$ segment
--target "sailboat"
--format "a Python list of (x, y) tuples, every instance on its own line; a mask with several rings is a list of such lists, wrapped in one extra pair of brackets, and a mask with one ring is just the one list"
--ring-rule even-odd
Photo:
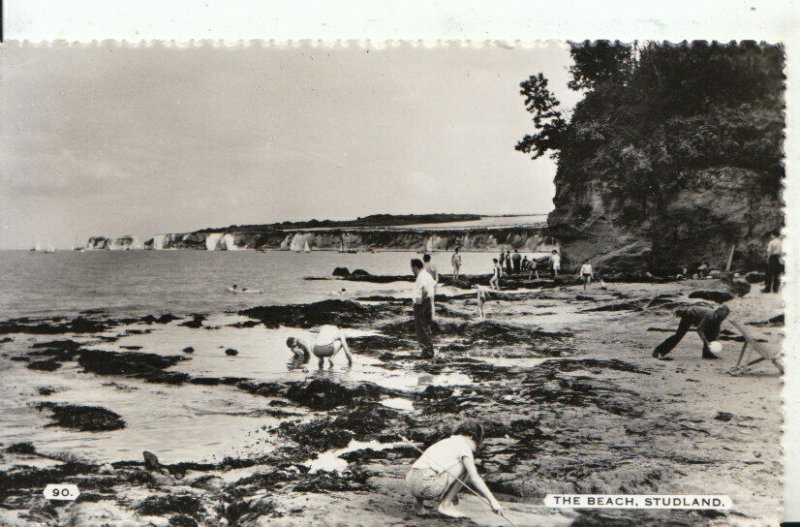
[(306, 241), (304, 247), (304, 252), (306, 253), (310, 253), (311, 251), (311, 249), (307, 240)]
[(54, 253), (55, 251), (53, 244), (49, 241), (48, 242), (48, 248), (43, 252), (48, 253)]
[(30, 252), (42, 252), (42, 249), (40, 244), (38, 240), (37, 240), (34, 248), (30, 249)]

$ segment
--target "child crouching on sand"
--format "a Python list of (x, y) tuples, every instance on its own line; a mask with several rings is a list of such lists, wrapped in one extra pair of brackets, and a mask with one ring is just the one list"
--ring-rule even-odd
[(456, 427), (452, 435), (428, 447), (412, 466), (406, 477), (408, 488), (416, 499), (416, 514), (424, 513), (424, 500), (438, 500), (438, 513), (452, 517), (463, 517), (456, 509), (454, 500), (464, 483), (470, 485), (486, 498), (495, 513), (502, 514), (502, 508), (477, 472), (473, 456), (483, 439), (483, 426), (476, 421), (467, 420)]

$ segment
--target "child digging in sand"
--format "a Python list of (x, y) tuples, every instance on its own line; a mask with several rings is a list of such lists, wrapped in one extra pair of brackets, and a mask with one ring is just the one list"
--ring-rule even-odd
[(406, 477), (408, 488), (416, 499), (416, 514), (424, 514), (424, 500), (438, 500), (438, 512), (449, 517), (463, 517), (455, 508), (455, 498), (465, 482), (483, 495), (495, 513), (502, 514), (502, 508), (477, 472), (474, 460), (474, 453), (483, 441), (483, 426), (475, 420), (466, 420), (457, 426), (450, 437), (439, 441), (426, 449), (421, 456), (412, 466)]

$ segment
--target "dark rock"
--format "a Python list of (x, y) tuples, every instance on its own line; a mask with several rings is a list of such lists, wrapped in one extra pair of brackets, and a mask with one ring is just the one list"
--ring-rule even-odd
[(203, 326), (203, 322), (206, 318), (205, 315), (199, 314), (194, 314), (191, 320), (186, 321), (178, 325), (191, 328), (199, 328)]
[(190, 347), (185, 347), (182, 351), (185, 353), (190, 354), (195, 352), (193, 351), (195, 351), (193, 347), (189, 346)]
[(167, 494), (147, 497), (143, 502), (138, 505), (137, 510), (140, 514), (147, 515), (163, 516), (168, 513), (178, 513), (190, 516), (197, 516), (202, 507), (202, 500), (194, 495), (188, 494)]
[(229, 356), (234, 356), (238, 355), (239, 352), (235, 349), (231, 348), (229, 348), (225, 350), (225, 354)]
[(721, 421), (726, 422), (730, 422), (734, 415), (728, 412), (725, 412), (719, 411), (715, 417), (715, 419)]
[(698, 290), (700, 291), (695, 291), (689, 294), (689, 298), (698, 298), (715, 302), (719, 303), (723, 303), (732, 300), (734, 297), (734, 295), (726, 291), (708, 290)]
[(351, 405), (356, 398), (376, 399), (381, 395), (382, 391), (380, 387), (372, 383), (360, 383), (351, 387), (333, 381), (329, 379), (315, 379), (311, 381), (292, 384), (285, 394), (288, 399), (313, 409), (324, 410), (331, 409), (343, 405)]
[(51, 395), (56, 392), (56, 390), (50, 387), (39, 387), (37, 391), (38, 391), (39, 394), (43, 396), (47, 396)]
[(0, 344), (9, 342), (13, 342), (14, 339), (11, 337), (5, 337), (1, 339), (0, 340)]
[(428, 385), (421, 395), (422, 399), (441, 399), (446, 398), (452, 396), (454, 389), (448, 386)]
[(136, 352), (119, 352), (89, 349), (80, 351), (78, 362), (86, 371), (102, 375), (115, 375), (148, 374), (173, 366), (185, 358), (178, 356), (165, 356)]
[(105, 331), (116, 324), (109, 321), (103, 322), (95, 321), (82, 317), (78, 317), (70, 322), (58, 322), (39, 320), (33, 320), (26, 318), (11, 319), (0, 323), (0, 334), (15, 333), (38, 334), (86, 333), (97, 333)]
[(169, 527), (197, 527), (198, 525), (197, 521), (191, 517), (186, 515), (181, 514), (179, 515), (175, 515), (170, 518), (169, 523)]
[(48, 409), (52, 414), (54, 422), (46, 426), (58, 426), (77, 429), (81, 431), (105, 431), (121, 429), (125, 427), (125, 422), (119, 415), (109, 410), (99, 407), (71, 405), (64, 405), (52, 403), (40, 403), (37, 407), (38, 410)]
[(336, 267), (331, 275), (336, 276), (343, 277), (347, 277), (350, 275), (350, 271), (345, 267)]
[(276, 511), (276, 507), (273, 501), (267, 498), (262, 499), (246, 500), (238, 500), (228, 505), (225, 509), (225, 517), (230, 525), (248, 525), (264, 516), (272, 516)]
[(765, 273), (752, 271), (753, 272), (749, 272), (745, 275), (745, 279), (749, 284), (760, 283), (764, 283), (766, 279)]
[(143, 451), (143, 456), (145, 468), (148, 470), (158, 470), (161, 468), (161, 464), (158, 459), (156, 455), (151, 452), (147, 451)]
[(747, 295), (751, 290), (751, 284), (742, 278), (735, 278), (725, 284), (731, 292), (735, 295), (741, 297)]
[(295, 327), (308, 328), (326, 324), (333, 324), (342, 327), (370, 322), (380, 316), (390, 313), (398, 313), (404, 310), (404, 306), (382, 305), (384, 306), (366, 305), (347, 300), (332, 299), (309, 304), (279, 305), (264, 306), (243, 310), (239, 314), (259, 320), (266, 326), (270, 328), (276, 328), (282, 325)]
[(134, 351), (142, 349), (142, 346), (136, 345), (120, 345), (120, 348), (125, 350)]
[(22, 442), (18, 443), (15, 443), (6, 448), (5, 451), (11, 453), (21, 454), (32, 455), (36, 454), (36, 450), (32, 442)]
[(356, 269), (348, 276), (355, 277), (363, 277), (372, 276), (371, 273), (367, 272), (366, 270), (360, 269)]
[(50, 359), (46, 360), (36, 361), (30, 362), (27, 366), (27, 368), (35, 370), (46, 371), (51, 372), (56, 370), (61, 367), (61, 362), (55, 359)]

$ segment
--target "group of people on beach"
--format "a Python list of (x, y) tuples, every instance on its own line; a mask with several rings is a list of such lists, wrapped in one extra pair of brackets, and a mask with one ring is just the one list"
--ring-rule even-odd
[[(454, 517), (462, 516), (455, 508), (458, 493), (465, 488), (485, 501), (494, 512), (503, 515), (503, 509), (478, 473), (474, 458), (483, 440), (484, 430), (481, 424), (473, 420), (465, 420), (457, 425), (449, 436), (436, 442), (423, 451), (414, 446), (421, 455), (411, 466), (405, 478), (408, 489), (416, 501), (416, 511), (421, 514), (425, 512), (425, 500), (435, 500), (437, 513)], [(721, 346), (718, 341), (721, 325), (731, 312), (725, 304), (715, 308), (702, 305), (694, 305), (678, 309), (675, 314), (680, 320), (677, 331), (658, 345), (652, 352), (652, 357), (664, 360), (693, 327), (702, 341), (702, 359), (717, 359)], [(424, 358), (435, 359), (437, 354), (432, 341), (431, 327), (435, 317), (435, 297), (440, 275), (429, 253), (420, 258), (413, 258), (410, 263), (414, 278), (412, 300), (415, 332)], [(345, 336), (335, 325), (321, 327), (313, 345), (292, 336), (285, 342), (299, 362), (308, 363), (314, 355), (322, 369), (326, 358), (331, 366), (338, 353), (342, 350), (351, 366), (354, 361)], [(499, 290), (499, 279), (504, 276), (525, 274), (539, 278), (536, 259), (520, 255), (518, 251), (505, 250), (498, 258), (493, 258), (493, 273), (489, 282), (491, 290)], [(768, 267), (765, 292), (777, 292), (780, 284), (779, 276), (782, 271), (782, 249), (779, 233), (775, 233), (767, 248)], [(590, 260), (586, 259), (580, 268), (579, 275), (585, 290), (594, 280), (594, 270)], [(457, 247), (451, 258), (453, 280), (461, 277), (462, 257)], [(550, 271), (555, 279), (561, 270), (561, 255), (554, 249), (549, 257)], [(490, 293), (485, 287), (477, 286), (478, 315), (483, 318), (483, 305)]]

